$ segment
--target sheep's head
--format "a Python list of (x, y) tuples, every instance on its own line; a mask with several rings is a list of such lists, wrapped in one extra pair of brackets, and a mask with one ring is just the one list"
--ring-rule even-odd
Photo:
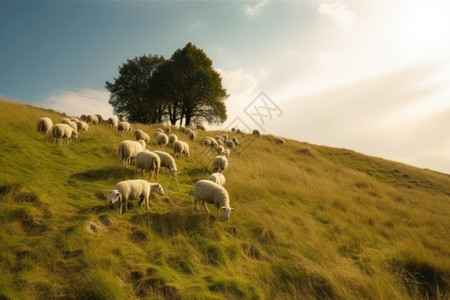
[(164, 195), (164, 191), (162, 186), (158, 183), (158, 184), (153, 185), (152, 192), (154, 192), (162, 196)]
[(110, 194), (110, 205), (115, 203), (116, 202), (120, 200), (121, 196), (120, 192), (117, 190), (110, 190), (108, 191)]
[(233, 210), (235, 209), (230, 207), (224, 206), (222, 207), (221, 207), (224, 219), (227, 220), (230, 218), (231, 212), (231, 211), (235, 211)]
[(174, 168), (170, 167), (169, 166), (170, 173), (171, 171), (172, 176), (176, 177), (176, 174), (178, 170)]

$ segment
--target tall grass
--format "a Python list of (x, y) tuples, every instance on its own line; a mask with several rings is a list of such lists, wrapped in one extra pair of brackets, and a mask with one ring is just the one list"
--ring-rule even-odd
[[(216, 154), (202, 145), (203, 136), (214, 136), (220, 132), (200, 131), (196, 141), (189, 141), (192, 157), (176, 159), (179, 172), (176, 179), (163, 169), (160, 173), (160, 181), (166, 192), (165, 196), (152, 195), (149, 212), (132, 201), (129, 212), (119, 216), (108, 204), (108, 190), (121, 180), (144, 177), (120, 164), (116, 148), (121, 139), (134, 139), (102, 124), (95, 126), (69, 146), (54, 145), (51, 138), (37, 133), (35, 123), (41, 116), (48, 116), (56, 123), (64, 116), (60, 113), (8, 101), (0, 101), (0, 140), (3, 146), (0, 155), (0, 299), (77, 299), (81, 298), (98, 299), (447, 299), (450, 295), (450, 247), (448, 239), (450, 224), (450, 176), (368, 156), (345, 149), (336, 149), (288, 140), (286, 145), (276, 145), (271, 135), (256, 138), (246, 134), (237, 135), (243, 146), (232, 149), (226, 185), (234, 211), (229, 221), (221, 222), (212, 206), (210, 216), (195, 209), (189, 192), (197, 180), (207, 178), (212, 171), (211, 161)], [(158, 126), (132, 124), (151, 135), (150, 149), (157, 149), (153, 135)], [(189, 140), (177, 128), (170, 128), (183, 140)]]

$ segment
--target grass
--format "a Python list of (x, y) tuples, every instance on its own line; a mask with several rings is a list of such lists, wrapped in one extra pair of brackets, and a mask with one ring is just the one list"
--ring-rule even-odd
[[(196, 181), (209, 176), (214, 152), (201, 146), (203, 136), (214, 136), (220, 132), (200, 132), (196, 141), (190, 141), (191, 158), (176, 158), (179, 173), (176, 180), (162, 169), (159, 180), (166, 192), (165, 196), (152, 195), (149, 212), (132, 201), (129, 212), (121, 215), (109, 207), (107, 190), (123, 179), (143, 178), (132, 169), (121, 166), (116, 151), (119, 141), (133, 137), (122, 135), (102, 124), (93, 127), (70, 146), (53, 145), (51, 138), (37, 133), (34, 122), (46, 115), (56, 123), (64, 116), (60, 113), (9, 101), (0, 101), (0, 140), (2, 144), (0, 155), (0, 299), (343, 299), (448, 299), (450, 295), (450, 243), (448, 239), (450, 224), (450, 176), (342, 149), (337, 149), (288, 140), (286, 145), (275, 145), (273, 136), (267, 135), (257, 138), (244, 134), (238, 136), (242, 145), (232, 150), (226, 185), (234, 211), (228, 223), (218, 220), (215, 209), (210, 206), (210, 215), (195, 210), (189, 193)], [(150, 149), (155, 149), (153, 134), (156, 126), (133, 124), (151, 135)], [(188, 138), (176, 129), (172, 129), (183, 141)]]

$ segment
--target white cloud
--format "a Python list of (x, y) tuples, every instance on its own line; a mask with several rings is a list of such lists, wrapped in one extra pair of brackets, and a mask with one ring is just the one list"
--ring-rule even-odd
[(343, 28), (348, 27), (352, 22), (354, 18), (354, 13), (348, 9), (347, 4), (337, 1), (335, 2), (327, 2), (319, 4), (319, 10), (320, 14), (327, 16), (331, 18), (338, 23), (339, 26)]
[(262, 9), (269, 1), (270, 0), (264, 0), (252, 6), (249, 5), (245, 7), (245, 12), (248, 16), (253, 17), (261, 13)]
[(110, 118), (113, 114), (113, 107), (108, 103), (109, 97), (109, 92), (100, 90), (88, 89), (83, 89), (79, 90), (59, 90), (49, 96), (41, 102), (36, 104), (42, 107), (52, 109), (56, 111), (63, 112), (70, 116), (79, 116), (83, 114), (100, 114), (104, 118)]
[(227, 93), (230, 94), (230, 97), (236, 97), (247, 96), (253, 92), (258, 82), (254, 76), (240, 68), (236, 70), (230, 71), (226, 71), (219, 69), (216, 70), (221, 74), (223, 86), (227, 89)]

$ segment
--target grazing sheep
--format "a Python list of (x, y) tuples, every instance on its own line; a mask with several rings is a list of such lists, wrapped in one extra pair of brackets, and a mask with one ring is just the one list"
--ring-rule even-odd
[(156, 154), (148, 150), (145, 150), (140, 152), (136, 155), (136, 171), (137, 173), (140, 169), (142, 172), (142, 176), (145, 176), (144, 172), (147, 171), (151, 172), (150, 173), (150, 179), (154, 178), (153, 177), (153, 175), (156, 171), (156, 180), (158, 181), (159, 170), (161, 165), (161, 161), (160, 157)]
[(99, 119), (96, 115), (90, 114), (88, 116), (87, 114), (86, 121), (87, 123), (91, 123), (95, 125), (99, 123)]
[(196, 131), (192, 131), (188, 134), (188, 138), (192, 141), (196, 141), (195, 140), (198, 134)]
[(155, 153), (160, 157), (161, 161), (161, 167), (165, 167), (167, 169), (171, 172), (172, 176), (176, 177), (177, 169), (175, 161), (173, 157), (173, 156), (166, 152), (162, 151), (152, 151)]
[(204, 138), (203, 142), (204, 146), (209, 147), (211, 146), (211, 140), (208, 138)]
[(54, 139), (52, 143), (56, 143), (57, 140), (59, 145), (64, 144), (64, 141), (67, 141), (67, 145), (69, 145), (72, 139), (77, 139), (78, 135), (76, 131), (74, 131), (72, 127), (66, 124), (60, 123), (53, 125), (52, 130), (52, 134)]
[(149, 135), (140, 129), (137, 129), (135, 132), (135, 134), (136, 140), (140, 140), (141, 139), (145, 141), (147, 143), (151, 142), (150, 141), (150, 139)]
[(238, 128), (236, 131), (237, 134), (240, 134), (241, 132), (240, 128), (239, 130)]
[(225, 145), (230, 148), (235, 149), (235, 145), (233, 141), (229, 140), (225, 140)]
[(99, 114), (95, 114), (96, 118), (97, 116), (98, 122), (99, 123), (105, 122), (104, 121), (103, 117)]
[(186, 142), (178, 140), (173, 144), (173, 149), (174, 157), (180, 156), (183, 155), (186, 157), (189, 157), (190, 155), (190, 151), (189, 146)]
[(87, 132), (87, 130), (88, 132), (90, 128), (89, 126), (86, 122), (82, 121), (76, 121), (77, 127), (78, 130)]
[(182, 133), (185, 133), (186, 128), (182, 126), (180, 126), (179, 129)]
[(118, 150), (119, 157), (121, 161), (122, 165), (124, 165), (127, 167), (131, 164), (132, 164), (138, 153), (145, 150), (146, 146), (146, 145), (145, 141), (141, 140), (138, 141), (126, 140), (119, 143)]
[(50, 118), (46, 117), (43, 117), (39, 119), (36, 124), (38, 133), (46, 134), (50, 132), (51, 132), (53, 124), (52, 120)]
[(110, 117), (109, 119), (108, 117), (107, 124), (111, 127), (113, 127), (113, 129), (117, 129), (118, 127), (118, 120), (114, 118)]
[(232, 141), (235, 145), (239, 146), (240, 144), (237, 137), (235, 135), (232, 139)]
[(286, 144), (285, 140), (284, 139), (280, 137), (276, 137), (275, 139), (275, 143), (278, 144)]
[(190, 128), (185, 128), (184, 134), (185, 133), (187, 135), (188, 135), (192, 132), (194, 131)]
[(196, 127), (196, 129), (205, 131), (205, 127), (203, 125), (199, 124), (197, 124)]
[(219, 218), (222, 212), (225, 220), (229, 220), (231, 211), (235, 210), (230, 207), (229, 201), (229, 197), (228, 193), (225, 188), (216, 183), (209, 180), (200, 180), (195, 184), (194, 193), (194, 203), (199, 211), (199, 203), (203, 204), (207, 213), (209, 213), (206, 203), (214, 204), (218, 208)]
[(209, 146), (213, 148), (217, 148), (218, 147), (218, 143), (214, 138), (210, 137), (205, 137), (204, 141), (204, 145), (207, 146)]
[(222, 172), (227, 170), (228, 168), (228, 159), (224, 156), (223, 156), (219, 155), (221, 156), (216, 156), (213, 160), (213, 172)]
[(159, 183), (151, 183), (145, 180), (139, 179), (134, 180), (130, 180), (122, 181), (116, 184), (113, 189), (108, 191), (110, 194), (110, 205), (111, 205), (117, 202), (119, 203), (119, 214), (122, 214), (123, 207), (126, 213), (128, 209), (128, 200), (138, 200), (142, 207), (144, 200), (148, 211), (149, 209), (149, 204), (148, 202), (152, 192), (154, 192), (162, 196), (164, 195), (164, 191), (162, 187)]
[(261, 135), (259, 131), (259, 130), (254, 129), (252, 133), (253, 136), (254, 134), (254, 136), (259, 138)]
[(86, 121), (87, 120), (87, 116), (83, 114), (83, 115), (80, 116), (80, 120)]
[(226, 149), (220, 154), (227, 157), (230, 155), (231, 150), (230, 149)]
[(222, 135), (216, 135), (215, 139), (217, 140), (215, 141), (219, 141), (223, 142), (225, 140)]
[(122, 122), (118, 122), (118, 126), (117, 128), (119, 133), (129, 132), (130, 135), (132, 135), (132, 127), (130, 123), (125, 121), (120, 121)]
[(174, 142), (178, 140), (178, 136), (172, 133), (173, 134), (171, 134), (168, 136), (169, 140), (168, 145), (169, 147), (173, 147)]
[(225, 150), (226, 149), (222, 146), (218, 146), (216, 149), (216, 150), (219, 155), (223, 155), (222, 154)]
[(236, 128), (232, 128), (231, 130), (232, 132), (236, 132)]
[(156, 140), (159, 147), (163, 147), (168, 145), (169, 139), (167, 135), (163, 133), (160, 133), (160, 134), (156, 136)]
[(211, 176), (207, 179), (214, 182), (222, 186), (226, 183), (226, 179), (224, 175), (221, 173), (218, 172), (211, 174)]
[(78, 130), (77, 124), (69, 119), (70, 118), (63, 118), (60, 123), (69, 125), (71, 127), (77, 132)]

